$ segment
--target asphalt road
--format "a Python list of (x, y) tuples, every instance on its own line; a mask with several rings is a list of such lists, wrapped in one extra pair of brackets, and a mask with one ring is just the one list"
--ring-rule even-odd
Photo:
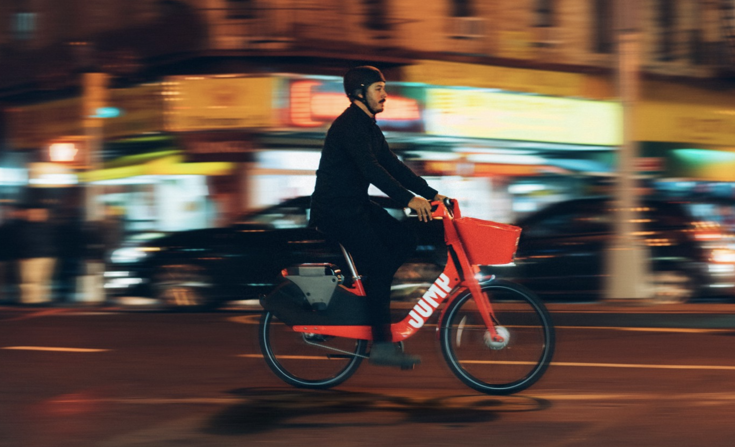
[(520, 446), (731, 446), (735, 437), (735, 357), (735, 306), (729, 305), (670, 306), (666, 307), (551, 306), (557, 327), (557, 352), (552, 365), (542, 381), (518, 395), (501, 397), (481, 395), (462, 385), (444, 365), (433, 328), (426, 328), (407, 342), (407, 350), (422, 355), (424, 364), (412, 372), (376, 367), (365, 363), (349, 381), (334, 391), (307, 391), (290, 388), (273, 376), (259, 356), (256, 332), (257, 313), (238, 310), (203, 314), (122, 311), (115, 309), (38, 309), (0, 308), (0, 446), (307, 446), (485, 446), (494, 444)]

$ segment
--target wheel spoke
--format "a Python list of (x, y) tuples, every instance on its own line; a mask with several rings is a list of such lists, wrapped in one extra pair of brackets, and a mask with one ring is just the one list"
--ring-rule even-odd
[(330, 388), (347, 380), (357, 369), (365, 356), (366, 341), (336, 337), (332, 337), (318, 342), (307, 340), (305, 335), (294, 331), (270, 312), (264, 312), (260, 322), (259, 339), (262, 353), (267, 364), (279, 378), (294, 386), (308, 388)]
[(519, 286), (502, 281), (497, 281), (482, 289), (490, 297), (496, 319), (509, 333), (508, 344), (493, 344), (487, 341), (487, 329), (470, 294), (465, 295), (451, 304), (443, 323), (441, 340), (443, 353), (452, 371), (466, 384), (476, 390), (491, 394), (507, 394), (517, 392), (530, 386), (542, 376), (551, 360), (554, 347), (554, 333), (550, 318), (542, 303), (530, 292)]

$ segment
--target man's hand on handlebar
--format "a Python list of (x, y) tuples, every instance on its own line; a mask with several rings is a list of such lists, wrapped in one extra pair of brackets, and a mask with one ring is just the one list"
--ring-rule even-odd
[[(433, 219), (432, 216), (432, 209), (431, 202), (419, 196), (415, 196), (408, 204), (408, 207), (415, 212), (420, 221), (427, 222)], [(433, 200), (436, 201), (442, 201), (448, 198), (447, 197), (438, 193)]]
[(427, 200), (418, 196), (414, 196), (408, 204), (409, 208), (415, 211), (420, 221), (427, 222), (433, 219), (431, 215), (432, 211), (431, 203)]

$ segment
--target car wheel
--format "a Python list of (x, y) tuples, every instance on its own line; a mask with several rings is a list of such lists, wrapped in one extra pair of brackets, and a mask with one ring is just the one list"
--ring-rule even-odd
[(211, 296), (212, 283), (203, 268), (188, 264), (172, 264), (160, 266), (153, 285), (156, 297), (166, 307), (180, 309), (204, 309), (213, 307), (215, 303)]
[(681, 270), (667, 269), (663, 269), (651, 272), (650, 283), (652, 290), (652, 298), (658, 303), (685, 303), (692, 299), (696, 293), (696, 282), (690, 273)]

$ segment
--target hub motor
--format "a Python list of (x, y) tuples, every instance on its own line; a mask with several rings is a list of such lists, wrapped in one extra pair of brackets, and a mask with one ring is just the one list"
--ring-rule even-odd
[(491, 331), (486, 331), (484, 335), (484, 341), (486, 346), (494, 350), (499, 350), (503, 349), (508, 346), (510, 339), (510, 333), (506, 327), (497, 325), (499, 326), (495, 326), (496, 332), (503, 340), (501, 341), (494, 341), (490, 332)]

